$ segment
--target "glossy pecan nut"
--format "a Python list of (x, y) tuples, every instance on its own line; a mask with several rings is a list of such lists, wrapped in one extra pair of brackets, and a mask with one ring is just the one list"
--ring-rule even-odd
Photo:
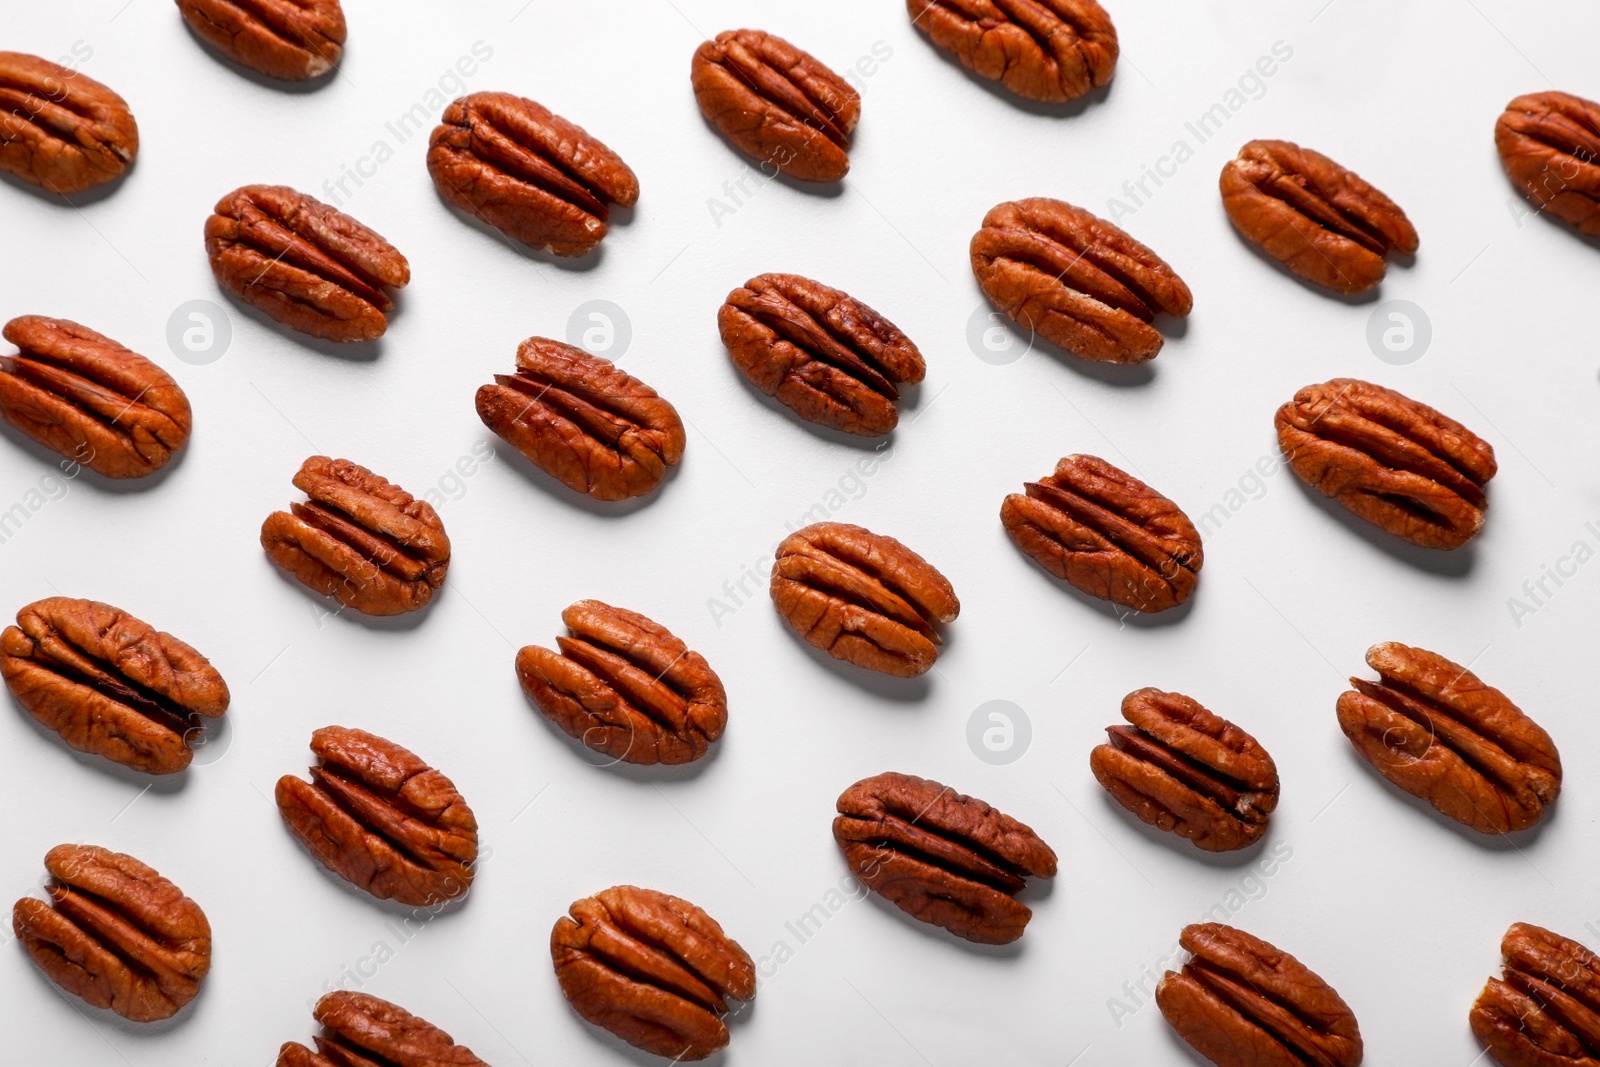
[(1600, 104), (1562, 92), (1553, 91), (1519, 96), (1510, 103), (1495, 125), (1495, 143), (1506, 171), (1515, 185), (1542, 211), (1546, 211), (1589, 236), (1600, 236)]
[(388, 290), (403, 288), (411, 278), (407, 259), (376, 232), (318, 200), (284, 186), (251, 185), (222, 197), (205, 225), (205, 245), (216, 280), (228, 292), (294, 330), (333, 342), (370, 341), (383, 335), (395, 304)]
[(1470, 1012), (1469, 1023), (1475, 1035), (1500, 1067), (1591, 1067), (1600, 1062), (1600, 960), (1582, 944), (1531, 924), (1518, 923), (1511, 925), (1501, 944), (1504, 963), (1503, 978), (1490, 978)]
[(339, 62), (348, 31), (340, 0), (176, 0), (180, 13), (197, 36), (232, 61), (270, 77), (286, 80), (307, 80), (326, 74)]
[(1163, 345), (1163, 336), (1151, 323), (1159, 312), (1182, 318), (1192, 311), (1193, 301), (1189, 288), (1161, 258), (1119, 228), (1076, 206), (1045, 197), (1000, 204), (988, 213), (970, 245), (970, 260), (975, 276), (990, 301), (1016, 323), (1080, 358), (1115, 363), (1140, 363), (1155, 357)]
[(97, 1008), (108, 1009), (137, 1023), (168, 1019), (195, 998), (210, 967), (212, 951), (211, 929), (203, 910), (168, 879), (135, 858), (92, 845), (66, 844), (51, 849), (44, 861), (52, 879), (45, 887), (49, 902), (31, 897), (18, 900), (13, 909), (13, 931), (27, 953), (55, 984)]
[(717, 318), (721, 338), (736, 366), (755, 386), (808, 421), (868, 437), (888, 433), (898, 424), (899, 385), (922, 382), (926, 369), (922, 355), (906, 335), (871, 308), (843, 292), (794, 274), (763, 274), (730, 293)]
[(107, 87), (81, 73), (33, 55), (0, 51), (0, 169), (50, 192), (69, 196), (118, 178), (135, 160), (140, 145), (137, 124), (125, 100)]
[(1253, 736), (1184, 695), (1145, 688), (1126, 695), (1121, 712), (1130, 725), (1108, 727), (1109, 743), (1094, 748), (1090, 758), (1092, 773), (1115, 800), (1146, 823), (1179, 835), (1205, 851), (1220, 852), (1245, 848), (1263, 836), (1279, 798), (1279, 777), (1273, 760)]
[(750, 1002), (756, 994), (756, 971), (750, 956), (701, 908), (666, 893), (630, 886), (617, 886), (575, 902), (551, 931), (551, 950), (556, 976), (565, 997), (582, 1018), (638, 1048), (676, 1061), (699, 1061), (726, 1047), (731, 1037), (723, 1018), (729, 1014), (729, 1001)]
[(840, 795), (832, 832), (852, 871), (863, 884), (918, 921), (937, 925), (970, 942), (1003, 945), (1020, 939), (1032, 914), (1029, 907), (1015, 899), (1030, 878), (1054, 878), (1057, 868), (1057, 855), (1028, 826), (984, 803), (933, 781), (891, 771), (857, 782)]
[(1459, 547), (1476, 535), (1485, 523), (1486, 485), (1498, 470), (1493, 447), (1467, 428), (1430, 407), (1384, 387), (1357, 380), (1342, 378), (1304, 388), (1277, 411), (1275, 422), (1280, 448), (1292, 470), (1305, 482), (1369, 522), (1418, 546), (1446, 549)]
[(907, 9), (915, 24), (935, 45), (953, 54), (967, 69), (1027, 99), (1049, 103), (1064, 103), (1110, 83), (1119, 53), (1116, 30), (1107, 12), (1094, 0), (907, 0)]
[(1333, 988), (1291, 955), (1248, 933), (1215, 922), (1186, 926), (1179, 944), (1192, 955), (1179, 972), (1167, 971), (1156, 990), (1157, 1003), (1165, 1019), (1190, 1046), (1219, 1067), (1297, 1067), (1313, 1063), (1319, 1067), (1355, 1067), (1363, 1061), (1363, 1045), (1355, 1015)]
[(105, 476), (119, 479), (145, 476), (162, 468), (187, 442), (193, 425), (189, 400), (175, 381), (155, 363), (94, 331), (71, 321), (24, 315), (7, 323), (2, 334), (20, 350), (13, 356), (0, 356), (0, 418), (38, 443)]
[(452, 545), (434, 508), (380, 476), (348, 460), (314, 456), (306, 460), (292, 482), (311, 499), (305, 503), (291, 503), (289, 512), (274, 512), (264, 521), (259, 539), (269, 559), (308, 588), (368, 615), (387, 616), (417, 610), (429, 602), (446, 577)]
[(898, 541), (854, 525), (827, 522), (810, 525), (790, 535), (778, 546), (770, 583), (770, 594), (781, 618), (807, 642), (838, 659), (872, 670), (899, 677), (917, 677), (933, 667), (942, 639), (936, 625), (955, 621), (961, 606), (948, 580), (922, 557)]
[(618, 155), (582, 128), (554, 114), (533, 100), (496, 92), (478, 92), (451, 103), (431, 136), (426, 165), (441, 195), (454, 206), (529, 247), (561, 256), (581, 256), (595, 249), (608, 232), (610, 206), (634, 207), (641, 191), (636, 176)]
[(1461, 666), (1433, 652), (1390, 642), (1369, 647), (1365, 660), (1380, 676), (1378, 683), (1352, 677), (1353, 690), (1341, 694), (1336, 705), (1341, 728), (1359, 752), (1385, 779), (1450, 817), (1482, 833), (1503, 833), (1523, 829), (1537, 822), (1559, 793), (1562, 775), (1560, 756), (1550, 736), (1505, 696)]
[(0, 675), (16, 700), (39, 722), (59, 735), (71, 747), (150, 774), (172, 774), (188, 768), (193, 754), (190, 745), (201, 741), (203, 721), (222, 717), (230, 701), (227, 684), (207, 659), (187, 644), (108, 604), (74, 598), (50, 597), (20, 609), (16, 624), (0, 632)]
[(518, 348), (516, 374), (495, 376), (495, 382), (478, 389), (475, 406), (482, 422), (537, 466), (573, 490), (608, 502), (645, 495), (657, 487), (669, 468), (680, 462), (686, 443), (684, 426), (674, 407), (648, 386), (601, 358), (551, 339), (532, 337)]
[(324, 1031), (314, 1039), (315, 1051), (293, 1041), (281, 1046), (276, 1063), (277, 1067), (489, 1067), (486, 1063), (440, 1028), (394, 1004), (367, 994), (341, 990), (325, 994), (314, 1007), (314, 1016)]

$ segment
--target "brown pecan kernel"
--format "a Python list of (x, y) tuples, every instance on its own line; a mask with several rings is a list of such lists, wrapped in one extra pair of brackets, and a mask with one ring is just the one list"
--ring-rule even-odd
[(1381, 675), (1378, 683), (1352, 678), (1353, 691), (1343, 692), (1336, 703), (1340, 726), (1360, 754), (1390, 782), (1456, 820), (1482, 833), (1502, 833), (1523, 829), (1538, 821), (1560, 792), (1562, 770), (1559, 754), (1550, 736), (1498, 690), (1483, 683), (1468, 670), (1435, 653), (1391, 642), (1372, 646), (1366, 653), (1367, 664)]
[(478, 389), (475, 406), (482, 422), (537, 466), (573, 490), (610, 502), (648, 494), (681, 459), (686, 443), (684, 426), (674, 407), (648, 386), (601, 358), (554, 340), (535, 337), (524, 341), (518, 350), (516, 375), (495, 375), (495, 382)]
[(1094, 748), (1090, 761), (1095, 778), (1124, 807), (1145, 822), (1188, 839), (1200, 849), (1217, 852), (1245, 848), (1263, 835), (1279, 797), (1279, 778), (1272, 758), (1251, 735), (1184, 695), (1147, 688), (1130, 693), (1122, 702), (1122, 714), (1131, 725), (1108, 727), (1109, 743)]
[(285, 80), (307, 80), (326, 74), (339, 62), (348, 31), (340, 0), (176, 0), (180, 13), (196, 35), (227, 58), (267, 76)]
[(1431, 548), (1456, 548), (1471, 539), (1483, 526), (1487, 501), (1484, 488), (1498, 470), (1493, 447), (1464, 426), (1425, 405), (1386, 388), (1361, 381), (1342, 378), (1304, 388), (1278, 410), (1275, 420), (1280, 447), (1290, 466), (1301, 479), (1363, 519), (1414, 544)]
[(480, 92), (454, 101), (431, 136), (426, 165), (441, 195), (454, 206), (529, 247), (561, 256), (581, 256), (593, 250), (607, 234), (610, 205), (634, 207), (641, 191), (635, 174), (618, 156), (592, 135), (533, 101), (506, 93)]
[(981, 944), (1006, 944), (1022, 937), (1032, 910), (1015, 899), (1029, 878), (1054, 878), (1057, 868), (1057, 855), (1027, 826), (984, 803), (933, 781), (891, 771), (858, 782), (839, 796), (833, 834), (856, 878), (916, 920), (939, 926), (962, 938)]
[(1553, 91), (1519, 96), (1510, 103), (1495, 125), (1495, 142), (1505, 168), (1513, 183), (1542, 211), (1546, 211), (1589, 236), (1600, 236), (1600, 104), (1562, 92)]
[(1363, 1044), (1355, 1016), (1333, 988), (1289, 954), (1245, 932), (1213, 922), (1185, 927), (1179, 944), (1193, 955), (1180, 972), (1166, 972), (1155, 994), (1164, 1018), (1188, 1044), (1218, 1067), (1355, 1067), (1363, 1061)]
[(1024, 98), (1049, 103), (1064, 103), (1110, 83), (1119, 53), (1117, 34), (1108, 13), (1094, 0), (907, 0), (907, 9), (915, 24), (939, 47), (953, 54), (966, 68)]
[(483, 1061), (441, 1029), (390, 1002), (365, 994), (340, 990), (326, 994), (316, 1005), (313, 1015), (325, 1032), (315, 1038), (316, 1051), (294, 1042), (285, 1043), (279, 1050), (276, 1067), (489, 1067)]
[(1490, 978), (1468, 1016), (1472, 1030), (1500, 1067), (1593, 1067), (1600, 1062), (1600, 960), (1583, 945), (1537, 926), (1521, 923), (1511, 925), (1501, 944), (1504, 960), (1503, 979)]
[(155, 363), (94, 331), (71, 321), (24, 315), (7, 323), (2, 335), (21, 350), (13, 356), (0, 356), (0, 418), (42, 445), (111, 479), (141, 477), (162, 469), (187, 442), (192, 428), (191, 406), (180, 386)]
[(135, 159), (139, 146), (138, 127), (126, 102), (115, 92), (81, 73), (33, 55), (0, 51), (0, 169), (50, 192), (68, 197), (119, 177)]
[(49, 902), (30, 897), (19, 900), (13, 910), (13, 932), (32, 959), (58, 986), (96, 1007), (112, 1011), (137, 1023), (168, 1019), (194, 998), (211, 965), (211, 927), (200, 907), (156, 871), (132, 857), (95, 846), (70, 844), (54, 847), (44, 859), (52, 880), (46, 887)]
[(1000, 204), (989, 212), (970, 244), (970, 260), (975, 276), (988, 298), (1013, 321), (1082, 359), (1134, 364), (1153, 358), (1163, 346), (1163, 337), (1151, 323), (1158, 312), (1184, 318), (1193, 308), (1192, 294), (1175, 272), (1152, 251), (1115, 226), (1076, 206), (1045, 197)]
[(748, 1003), (757, 993), (753, 960), (705, 911), (687, 901), (658, 891), (619, 885), (573, 903), (551, 932), (551, 950), (555, 971), (563, 993), (581, 1017), (634, 1046), (674, 1060), (699, 1061), (729, 1045), (729, 1032), (722, 1018), (729, 1013), (729, 999)]
[(175, 773), (188, 767), (192, 759), (190, 744), (201, 736), (203, 720), (220, 718), (230, 705), (227, 684), (206, 658), (185, 643), (108, 604), (54, 596), (31, 604), (18, 611), (17, 624), (0, 632), (0, 675), (17, 701), (42, 724), (58, 734), (71, 747), (153, 775)]
[(769, 590), (780, 616), (807, 642), (837, 658), (867, 669), (900, 677), (920, 676), (933, 666), (942, 639), (934, 623), (949, 624), (959, 615), (960, 604), (948, 580), (926, 560), (896, 540), (853, 525), (827, 522), (808, 526), (790, 535), (777, 549)]
[(775, 398), (808, 421), (871, 437), (889, 432), (898, 423), (898, 385), (919, 383), (925, 375), (925, 363), (918, 349), (894, 324), (846, 293), (794, 274), (763, 274), (730, 293), (717, 318), (721, 337), (738, 369), (764, 393)]
[(316, 199), (284, 186), (253, 185), (240, 188), (222, 198), (205, 225), (205, 243), (213, 273), (222, 288), (292, 329), (330, 341), (371, 341), (387, 331), (387, 315), (395, 306), (388, 290), (403, 288), (410, 279), (408, 260), (376, 232)]

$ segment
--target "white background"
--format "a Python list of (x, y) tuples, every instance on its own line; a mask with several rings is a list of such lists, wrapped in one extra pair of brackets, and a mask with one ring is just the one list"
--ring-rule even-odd
[[(1218, 905), (1328, 978), (1358, 1013), (1372, 1064), (1468, 1064), (1479, 1053), (1465, 1019), (1513, 920), (1596, 942), (1596, 564), (1586, 563), (1519, 620), (1507, 602), (1581, 541), (1600, 549), (1593, 329), (1598, 253), (1562, 226), (1528, 214), (1498, 166), (1491, 126), (1510, 97), (1553, 87), (1600, 97), (1592, 60), (1600, 14), (1578, 3), (1309, 0), (1112, 5), (1124, 53), (1108, 94), (1074, 109), (1028, 107), (970, 77), (922, 39), (894, 0), (346, 2), (352, 39), (336, 79), (306, 93), (251, 80), (203, 50), (164, 0), (10, 3), (2, 46), (52, 57), (93, 49), (82, 69), (127, 97), (143, 133), (138, 166), (111, 194), (70, 206), (0, 184), (0, 316), (42, 313), (82, 321), (166, 365), (192, 398), (196, 433), (175, 469), (140, 486), (77, 478), (0, 546), (3, 610), (55, 593), (110, 601), (199, 647), (232, 685), (231, 736), (184, 776), (154, 783), (73, 754), (13, 706), (0, 720), (10, 812), (0, 883), (15, 897), (39, 891), (48, 847), (89, 840), (144, 858), (203, 905), (215, 929), (216, 963), (200, 998), (171, 1023), (139, 1029), (60, 996), (14, 944), (0, 952), (9, 1060), (63, 1064), (261, 1064), (314, 1031), (308, 1005), (327, 987), (355, 984), (437, 1022), (492, 1064), (651, 1062), (581, 1022), (563, 1003), (548, 962), (547, 932), (571, 900), (617, 882), (655, 886), (705, 906), (764, 966), (759, 1000), (735, 1025), (726, 1064), (1186, 1064), (1194, 1061), (1131, 984), (1163, 968), (1180, 928)], [(1106, 372), (1043, 349), (995, 366), (968, 347), (967, 323), (983, 301), (967, 267), (966, 244), (988, 207), (1016, 196), (1055, 195), (1098, 211), (1182, 138), (1196, 153), (1120, 223), (1170, 262), (1193, 287), (1196, 311), (1145, 371)], [(1470, 665), (1550, 730), (1568, 761), (1564, 793), (1538, 831), (1490, 840), (1436, 818), (1361, 765), (1337, 728), (1333, 703), (1369, 644), (1410, 641)], [(933, 777), (1024, 819), (1058, 851), (1062, 868), (1017, 949), (978, 950), (872, 899), (848, 901), (804, 944), (788, 929), (847, 874), (828, 828), (841, 789), (887, 768)], [(528, 95), (590, 129), (636, 168), (644, 195), (587, 263), (556, 263), (522, 254), (441, 204), (424, 169), (425, 134), (399, 143), (384, 125), (429, 95), (478, 41), (493, 55), (444, 98), (490, 88)], [(477, 813), (488, 858), (469, 901), (402, 943), (390, 909), (326, 876), (287, 833), (269, 799), (277, 776), (304, 771), (313, 728), (358, 725), (403, 743), (452, 776)], [(450, 472), (489, 441), (471, 398), (529, 334), (565, 337), (569, 315), (592, 298), (624, 308), (634, 337), (620, 364), (673, 400), (691, 428), (686, 460), (655, 496), (632, 507), (590, 505), (507, 449), (457, 483)], [(1452, 554), (1408, 549), (1322, 503), (1276, 466), (1272, 411), (1300, 386), (1341, 375), (1369, 378), (1439, 407), (1489, 438), (1502, 462), (1484, 534)], [(648, 613), (707, 656), (731, 694), (730, 727), (714, 758), (684, 774), (597, 767), (525, 703), (511, 668), (516, 647), (553, 641), (563, 606), (590, 596)], [(381, 343), (353, 348), (309, 343), (229, 301), (210, 278), (200, 232), (215, 199), (242, 183), (284, 182), (318, 196), (383, 139), (395, 152), (342, 205), (409, 256), (414, 279)], [(1394, 266), (1380, 296), (1415, 302), (1432, 322), (1432, 347), (1408, 366), (1379, 361), (1365, 339), (1375, 302), (1342, 301), (1304, 287), (1236, 239), (1220, 207), (1215, 177), (1239, 145), (1255, 136), (1294, 139), (1353, 167), (1404, 206), (1423, 238), (1415, 264)], [(801, 272), (856, 294), (917, 340), (930, 366), (880, 467), (852, 481), (872, 445), (812, 430), (744, 385), (717, 342), (715, 312), (728, 289), (763, 271)], [(790, 636), (764, 595), (717, 618), (710, 605), (816, 504), (915, 547), (950, 577), (964, 604), (933, 674), (899, 683), (833, 664)], [(1079, 450), (1135, 470), (1197, 519), (1223, 502), (1191, 609), (1127, 623), (1048, 577), (1010, 545), (996, 516), (1002, 497)], [(455, 554), (444, 590), (427, 612), (397, 624), (335, 614), (274, 570), (256, 543), (261, 519), (298, 496), (289, 479), (313, 451), (356, 459), (418, 494), (437, 489)], [(1277, 759), (1285, 789), (1265, 850), (1221, 860), (1144, 829), (1101, 794), (1086, 761), (1125, 693), (1147, 684), (1186, 692), (1255, 733)], [(746, 24), (780, 33), (841, 71), (876, 52), (848, 180), (831, 192), (751, 180), (735, 205), (724, 191), (747, 167), (699, 118), (687, 76), (701, 37)], [(210, 366), (180, 363), (165, 342), (169, 314), (193, 298), (227, 307), (232, 347)], [(968, 718), (989, 700), (1014, 701), (1032, 721), (1032, 747), (1010, 766), (985, 764), (967, 745)], [(1280, 41), (1293, 52), (1206, 144), (1184, 130)], [(55, 459), (8, 433), (0, 444), (0, 510), (30, 499)]]

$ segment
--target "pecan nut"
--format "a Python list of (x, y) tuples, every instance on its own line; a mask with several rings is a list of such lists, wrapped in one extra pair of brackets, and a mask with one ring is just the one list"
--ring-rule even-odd
[(1192, 954), (1180, 972), (1167, 971), (1156, 990), (1157, 1005), (1169, 1024), (1192, 1047), (1218, 1067), (1294, 1067), (1310, 1063), (1325, 1067), (1355, 1067), (1363, 1061), (1363, 1044), (1355, 1015), (1335, 990), (1293, 956), (1248, 933), (1217, 923), (1200, 923), (1184, 928), (1179, 945)]
[(371, 341), (383, 335), (395, 304), (388, 290), (403, 288), (411, 278), (407, 259), (376, 232), (318, 200), (285, 186), (251, 185), (233, 191), (220, 200), (205, 225), (205, 244), (213, 274), (222, 288), (290, 328), (328, 341)]
[(1340, 726), (1360, 754), (1388, 781), (1461, 823), (1483, 833), (1504, 833), (1526, 828), (1538, 821), (1560, 792), (1562, 770), (1559, 754), (1550, 736), (1498, 690), (1483, 683), (1470, 671), (1435, 653), (1391, 642), (1372, 646), (1366, 653), (1367, 664), (1381, 676), (1376, 683), (1352, 677), (1353, 690), (1341, 694), (1336, 705)]
[(582, 1018), (640, 1049), (678, 1061), (699, 1061), (726, 1047), (731, 1039), (724, 1019), (729, 1013), (728, 1001), (750, 1002), (757, 992), (753, 960), (704, 910), (678, 897), (632, 886), (617, 886), (575, 902), (553, 928), (550, 943), (555, 972), (564, 996)]
[(1553, 91), (1519, 96), (1510, 103), (1495, 125), (1495, 142), (1506, 171), (1515, 185), (1542, 211), (1546, 211), (1588, 236), (1600, 236), (1600, 104), (1562, 92)]
[(1029, 100), (1063, 104), (1111, 82), (1119, 52), (1116, 30), (1107, 12), (1094, 0), (906, 0), (913, 21), (935, 45), (953, 54), (967, 69)]
[(289, 512), (274, 512), (264, 521), (259, 539), (269, 559), (308, 588), (368, 615), (387, 616), (416, 610), (428, 603), (445, 578), (451, 554), (450, 542), (435, 509), (380, 476), (348, 460), (314, 456), (306, 460), (292, 482), (311, 499), (305, 503), (291, 503)]
[(695, 97), (703, 116), (743, 153), (768, 168), (808, 182), (838, 182), (848, 173), (850, 135), (859, 120), (861, 101), (856, 89), (817, 59), (779, 37), (757, 30), (726, 31), (700, 45), (693, 58), (691, 76)]
[(648, 386), (601, 358), (551, 339), (534, 337), (523, 342), (517, 352), (517, 372), (513, 375), (495, 375), (495, 383), (482, 386), (476, 394), (476, 408), (482, 422), (537, 466), (573, 490), (610, 502), (648, 494), (661, 482), (668, 469), (681, 461), (686, 442), (685, 428), (675, 408)]
[(608, 232), (610, 205), (633, 208), (640, 194), (637, 177), (618, 155), (582, 128), (554, 114), (533, 100), (496, 92), (478, 92), (450, 103), (431, 136), (426, 164), (439, 192), (449, 203), (526, 246), (560, 256), (582, 256), (596, 248)]
[(1054, 878), (1057, 868), (1057, 855), (1028, 826), (980, 801), (933, 781), (889, 771), (853, 784), (838, 799), (833, 834), (853, 873), (863, 884), (918, 921), (937, 925), (966, 940), (983, 944), (1006, 944), (1020, 939), (1032, 914), (1029, 907), (1015, 899), (1029, 878)]
[(201, 738), (203, 720), (221, 718), (231, 700), (226, 682), (205, 657), (185, 643), (108, 604), (53, 596), (20, 609), (16, 624), (0, 632), (0, 675), (13, 696), (36, 720), (59, 735), (70, 747), (150, 774), (172, 774), (186, 769), (193, 758), (190, 744)]
[(340, 990), (323, 995), (314, 1008), (314, 1017), (325, 1031), (314, 1039), (315, 1051), (294, 1041), (283, 1044), (276, 1060), (277, 1067), (489, 1067), (466, 1047), (457, 1044), (448, 1033), (392, 1003), (367, 994)]
[(51, 849), (44, 862), (53, 879), (46, 887), (49, 902), (31, 897), (18, 900), (13, 909), (13, 931), (27, 953), (54, 983), (97, 1008), (108, 1009), (136, 1023), (168, 1019), (195, 998), (210, 967), (212, 951), (211, 929), (203, 910), (168, 879), (135, 858), (92, 845), (64, 844)]
[(145, 476), (163, 468), (187, 442), (193, 425), (189, 400), (175, 381), (155, 363), (94, 331), (71, 321), (24, 315), (7, 323), (2, 335), (20, 349), (15, 355), (0, 357), (0, 418), (38, 443), (105, 476), (119, 479)]
[(1485, 521), (1486, 485), (1498, 470), (1493, 447), (1467, 428), (1430, 407), (1384, 387), (1357, 380), (1340, 378), (1302, 389), (1277, 412), (1275, 421), (1280, 448), (1291, 468), (1302, 480), (1369, 522), (1418, 546), (1445, 549), (1460, 547), (1478, 533)]
[(1117, 227), (1080, 208), (1049, 198), (1031, 198), (998, 205), (988, 213), (970, 245), (970, 261), (976, 278), (989, 300), (1013, 321), (1081, 359), (1119, 363), (1140, 363), (1155, 357), (1163, 346), (1163, 335), (1151, 324), (1158, 312), (1182, 318), (1192, 311), (1193, 295), (1178, 275), (1156, 254)]
[(934, 665), (942, 639), (935, 624), (948, 624), (956, 619), (961, 606), (948, 580), (922, 557), (898, 541), (853, 525), (825, 521), (792, 533), (777, 548), (769, 592), (782, 619), (807, 642), (836, 658), (873, 671), (906, 678), (922, 675)]
[(1179, 835), (1205, 851), (1222, 852), (1248, 847), (1264, 834), (1279, 797), (1279, 777), (1273, 760), (1253, 736), (1184, 695), (1147, 688), (1130, 693), (1122, 702), (1122, 715), (1132, 725), (1108, 727), (1109, 743), (1094, 748), (1089, 763), (1098, 782), (1123, 806), (1146, 823)]
[(133, 163), (139, 148), (138, 126), (125, 100), (107, 87), (81, 73), (33, 55), (0, 51), (0, 169), (49, 192), (68, 197), (117, 178)]
[(894, 325), (871, 308), (843, 292), (793, 274), (763, 274), (730, 293), (717, 318), (721, 338), (736, 366), (762, 393), (774, 397), (804, 419), (847, 432), (869, 436), (886, 434), (898, 424), (898, 385), (922, 382), (927, 367), (917, 347)]
[(267, 76), (284, 80), (306, 80), (324, 75), (339, 63), (348, 32), (340, 0), (175, 0), (184, 19), (198, 37), (232, 61)]
[(1580, 943), (1531, 924), (1513, 923), (1502, 940), (1503, 978), (1490, 978), (1469, 1014), (1470, 1027), (1494, 1061), (1504, 1067), (1591, 1067), (1600, 1061), (1600, 959)]

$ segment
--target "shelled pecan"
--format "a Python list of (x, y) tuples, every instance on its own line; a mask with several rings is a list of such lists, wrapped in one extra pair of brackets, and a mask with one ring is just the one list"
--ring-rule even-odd
[(307, 80), (326, 74), (339, 62), (347, 35), (347, 27), (340, 0), (176, 0), (182, 16), (197, 36), (229, 59), (267, 76), (287, 80)]
[(118, 178), (134, 162), (139, 148), (139, 131), (128, 105), (121, 96), (83, 73), (33, 55), (0, 50), (0, 169), (49, 192), (68, 197)]
[(1546, 211), (1589, 237), (1600, 236), (1600, 104), (1564, 92), (1550, 91), (1520, 96), (1511, 101), (1495, 125), (1495, 144), (1512, 182), (1542, 211)]
[(939, 47), (953, 54), (967, 69), (1027, 99), (1049, 103), (1064, 103), (1110, 83), (1120, 51), (1116, 31), (1108, 13), (1094, 0), (906, 0), (913, 23)]
[(275, 1067), (489, 1067), (482, 1060), (440, 1028), (394, 1004), (368, 994), (339, 990), (324, 995), (314, 1007), (314, 1016), (324, 1031), (314, 1039), (315, 1051), (295, 1042), (284, 1043), (279, 1052)]
[(1504, 962), (1503, 978), (1490, 978), (1470, 1012), (1470, 1028), (1500, 1067), (1591, 1067), (1600, 1062), (1600, 960), (1582, 944), (1531, 924), (1515, 923), (1508, 930), (1501, 945)]

